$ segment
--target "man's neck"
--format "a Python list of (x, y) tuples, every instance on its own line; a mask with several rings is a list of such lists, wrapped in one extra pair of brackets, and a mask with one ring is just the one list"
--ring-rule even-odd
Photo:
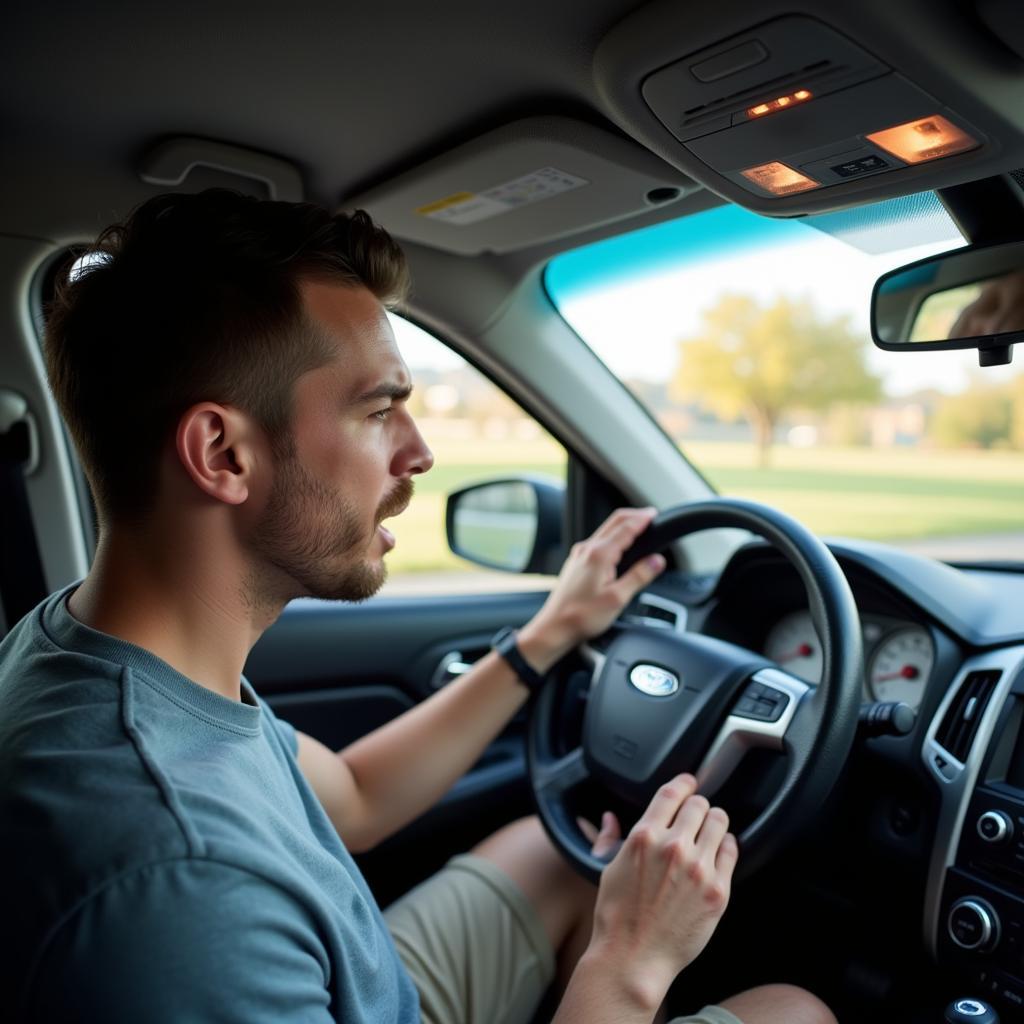
[(220, 551), (200, 550), (186, 537), (162, 537), (159, 543), (148, 543), (145, 537), (123, 533), (102, 539), (90, 573), (68, 601), (71, 614), (85, 625), (148, 650), (190, 679), (230, 699), (241, 700), (240, 678), (245, 659), (264, 629), (276, 619), (284, 602), (270, 608), (253, 602), (246, 591), (244, 567), (221, 546)]

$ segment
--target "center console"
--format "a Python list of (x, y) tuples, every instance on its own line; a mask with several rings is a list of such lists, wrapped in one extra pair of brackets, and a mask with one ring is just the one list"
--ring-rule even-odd
[(930, 866), (926, 903), (926, 938), (939, 963), (964, 970), (978, 994), (996, 1004), (1005, 1020), (1024, 1020), (1024, 727), (1024, 648), (1014, 647), (978, 656), (965, 665), (940, 706), (930, 726), (922, 752), (927, 770), (940, 786), (941, 802), (936, 841)]

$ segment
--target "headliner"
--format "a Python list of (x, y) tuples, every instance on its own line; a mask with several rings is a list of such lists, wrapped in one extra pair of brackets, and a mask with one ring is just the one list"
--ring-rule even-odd
[(7, 154), (22, 171), (26, 153), (65, 153), (90, 165), (135, 165), (142, 149), (165, 134), (195, 135), (236, 143), (289, 158), (304, 172), (308, 197), (331, 204), (501, 121), (525, 114), (594, 110), (590, 60), (596, 44), (612, 25), (637, 5), (636, 0), (588, 0), (584, 3), (519, 0), (515, 5), (465, 1), (342, 4), (316, 0), (291, 5), (207, 3), (185, 0), (160, 8), (120, 1), (98, 5), (58, 1), (46, 4), (19, 4), (7, 9), (0, 55), (5, 72), (0, 104)]

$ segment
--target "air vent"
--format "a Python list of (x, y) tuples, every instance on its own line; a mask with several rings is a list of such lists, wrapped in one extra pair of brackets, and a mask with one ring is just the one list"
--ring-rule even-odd
[(966, 763), (977, 728), (1001, 674), (1000, 670), (972, 671), (965, 678), (948, 709), (936, 734), (936, 742), (961, 764)]

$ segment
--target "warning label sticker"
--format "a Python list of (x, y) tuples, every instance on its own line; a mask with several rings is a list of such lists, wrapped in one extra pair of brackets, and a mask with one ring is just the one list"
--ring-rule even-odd
[(512, 210), (590, 184), (587, 180), (553, 167), (546, 167), (478, 193), (460, 192), (418, 208), (417, 214), (457, 226), (466, 226)]

